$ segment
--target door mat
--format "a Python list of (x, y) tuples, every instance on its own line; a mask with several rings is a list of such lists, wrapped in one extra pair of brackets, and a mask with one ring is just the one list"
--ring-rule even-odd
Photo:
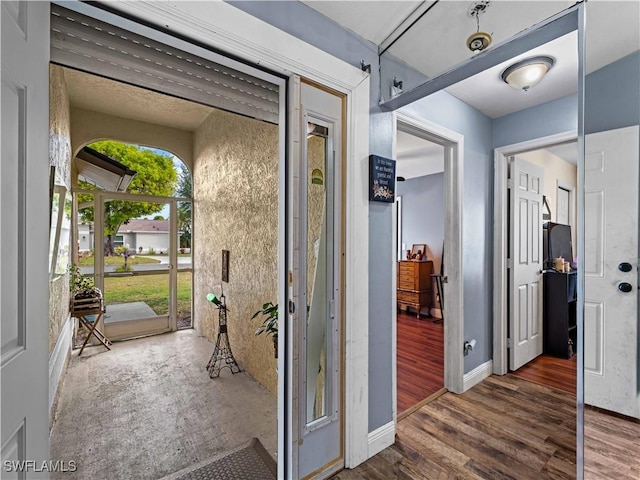
[(253, 438), (248, 442), (233, 449), (206, 460), (165, 477), (161, 480), (272, 480), (276, 480), (277, 474), (277, 463), (269, 454), (257, 438)]

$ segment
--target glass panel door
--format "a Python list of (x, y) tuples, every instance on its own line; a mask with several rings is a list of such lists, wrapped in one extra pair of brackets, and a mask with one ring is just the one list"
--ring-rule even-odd
[(341, 225), (342, 101), (341, 97), (303, 83), (301, 87), (302, 112), (302, 154), (298, 195), (299, 235), (299, 252), (295, 258), (299, 265), (299, 283), (294, 287), (298, 293), (294, 336), (300, 345), (298, 399), (298, 478), (324, 478), (343, 466), (342, 390), (341, 375), (342, 367), (341, 266)]
[(171, 330), (174, 301), (171, 276), (175, 276), (174, 266), (176, 259), (177, 233), (171, 218), (175, 202), (132, 201), (127, 199), (112, 198), (102, 200), (101, 237), (96, 243), (96, 250), (100, 244), (100, 250), (102, 278), (102, 286), (106, 309), (104, 317), (105, 335), (113, 340), (129, 338)]

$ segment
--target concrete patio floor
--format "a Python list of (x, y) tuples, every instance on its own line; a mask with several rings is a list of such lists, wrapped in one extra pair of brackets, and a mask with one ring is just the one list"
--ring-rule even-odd
[(256, 437), (275, 458), (277, 447), (277, 402), (275, 397), (245, 373), (233, 375), (225, 368), (218, 379), (210, 379), (205, 368), (215, 346), (192, 329), (167, 334), (115, 343), (109, 352), (101, 346), (86, 348), (81, 358), (74, 350), (60, 393), (55, 420), (50, 436), (52, 460), (76, 461), (77, 469), (74, 473), (51, 474), (53, 479), (156, 479), (225, 451)]

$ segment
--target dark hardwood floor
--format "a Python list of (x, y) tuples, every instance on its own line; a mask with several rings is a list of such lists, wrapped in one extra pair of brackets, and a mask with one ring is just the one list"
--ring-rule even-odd
[(397, 410), (399, 415), (442, 389), (444, 385), (444, 362), (443, 323), (434, 323), (433, 319), (428, 317), (418, 319), (415, 315), (398, 312), (397, 319)]
[(555, 388), (565, 391), (574, 395), (576, 394), (576, 378), (577, 354), (570, 359), (563, 359), (547, 355), (541, 355), (514, 372), (511, 372), (510, 375), (538, 384)]
[(340, 480), (447, 479), (514, 479), (519, 480), (576, 479), (576, 437), (575, 396), (561, 390), (545, 387), (508, 375), (502, 377), (492, 376), (460, 396), (448, 392), (398, 423), (396, 443), (353, 470), (345, 470), (333, 478)]

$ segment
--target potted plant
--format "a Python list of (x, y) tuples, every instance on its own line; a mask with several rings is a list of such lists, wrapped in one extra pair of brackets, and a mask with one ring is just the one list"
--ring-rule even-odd
[(77, 265), (74, 264), (69, 267), (70, 279), (71, 307), (72, 312), (96, 309), (97, 308), (102, 308), (102, 293), (95, 285), (93, 277), (83, 275)]
[(274, 354), (275, 358), (278, 358), (278, 305), (271, 302), (263, 304), (262, 308), (253, 314), (251, 318), (252, 320), (261, 315), (265, 317), (263, 320), (261, 325), (255, 330), (255, 335), (265, 334), (265, 336), (272, 336), (274, 347)]

